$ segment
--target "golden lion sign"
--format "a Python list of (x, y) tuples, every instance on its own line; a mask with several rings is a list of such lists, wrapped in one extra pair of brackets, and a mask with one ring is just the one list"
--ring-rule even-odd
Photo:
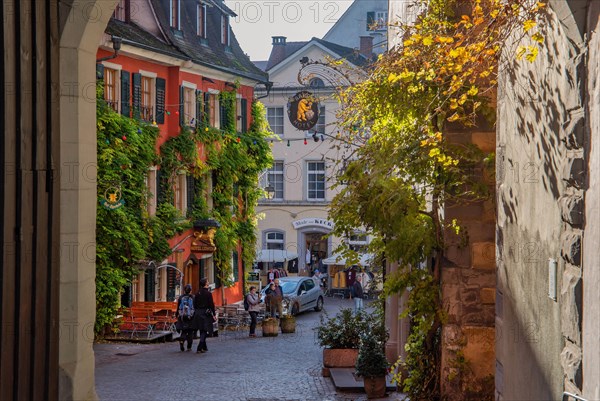
[(288, 99), (287, 110), (289, 119), (292, 125), (299, 130), (306, 131), (312, 128), (317, 124), (319, 116), (319, 105), (318, 98), (311, 93), (306, 91), (301, 91)]
[(196, 231), (194, 233), (194, 238), (192, 241), (190, 249), (192, 252), (211, 253), (215, 251), (216, 247), (213, 241), (214, 235), (217, 229), (210, 227), (206, 232)]

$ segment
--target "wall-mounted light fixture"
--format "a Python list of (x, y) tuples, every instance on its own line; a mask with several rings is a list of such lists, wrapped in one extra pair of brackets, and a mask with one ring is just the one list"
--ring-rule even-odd
[(117, 36), (112, 35), (111, 38), (112, 43), (114, 52), (114, 54), (106, 57), (102, 58), (96, 60), (97, 63), (100, 62), (116, 58), (118, 55), (118, 53), (121, 48), (122, 42), (122, 38)]

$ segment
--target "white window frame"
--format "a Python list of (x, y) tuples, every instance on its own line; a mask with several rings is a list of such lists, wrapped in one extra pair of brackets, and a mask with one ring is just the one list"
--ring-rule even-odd
[[(306, 161), (306, 169), (307, 173), (306, 178), (306, 199), (309, 201), (326, 201), (326, 169), (327, 167), (325, 162), (319, 161)], [(311, 174), (323, 174), (323, 198), (317, 197), (310, 197), (310, 191), (311, 193), (310, 186), (311, 182), (310, 177)], [(310, 170), (310, 164), (323, 164), (323, 170)], [(316, 189), (312, 191), (316, 192), (321, 191)], [(318, 183), (318, 180), (313, 182)]]
[(139, 74), (141, 75), (141, 83), (140, 81), (141, 89), (140, 108), (144, 107), (143, 102), (143, 84), (144, 78), (151, 79), (150, 86), (150, 101), (149, 108), (152, 114), (152, 121), (148, 120), (143, 120), (145, 121), (154, 122), (156, 119), (155, 111), (156, 113), (156, 83), (157, 73), (143, 70), (139, 70)]
[[(221, 18), (221, 43), (226, 46), (230, 46), (231, 31), (230, 27), (229, 16), (222, 13)], [(223, 29), (225, 25), (226, 22), (227, 31), (226, 34), (227, 35), (225, 38), (225, 30)]]
[[(215, 100), (214, 103), (214, 123), (213, 127), (218, 129), (222, 128), (220, 126), (220, 104), (219, 97), (220, 91), (218, 90), (213, 89), (209, 89), (208, 92), (212, 97), (213, 95)], [(209, 116), (209, 122), (210, 120), (211, 115)], [(209, 97), (209, 101), (210, 103), (210, 99)]]
[[(304, 131), (306, 137), (312, 137), (315, 133), (315, 131), (317, 135), (324, 135), (326, 132), (326, 107), (324, 104), (320, 104), (319, 107), (319, 118), (316, 125), (314, 126), (312, 130), (310, 130)], [(319, 126), (322, 126), (322, 132), (318, 131)], [(323, 123), (320, 123), (320, 122), (322, 118)]]
[[(285, 250), (285, 232), (280, 231), (276, 230), (265, 230), (264, 235), (264, 244), (263, 242), (264, 249), (269, 249), (278, 250), (276, 249)], [(277, 244), (278, 248), (269, 248), (269, 244)], [(268, 238), (272, 234), (277, 237), (281, 235), (281, 239), (277, 238)]]
[[(267, 107), (267, 120), (272, 131), (281, 138), (285, 137), (284, 133), (285, 121), (285, 114), (283, 106), (276, 106), (272, 107)], [(271, 110), (276, 111), (281, 110), (281, 116), (276, 115), (271, 118), (277, 118), (277, 119), (281, 118), (281, 125), (275, 125), (275, 127), (281, 127), (281, 133), (278, 133), (276, 129), (271, 123), (271, 121), (269, 117), (269, 113)]]
[(375, 30), (379, 31), (387, 29), (388, 13), (387, 11), (375, 11), (375, 21), (376, 25)]
[[(207, 8), (206, 4), (202, 4), (198, 3), (196, 11), (197, 11), (196, 20), (196, 35), (202, 39), (206, 39), (207, 35)], [(202, 9), (202, 20), (203, 28), (201, 33), (200, 31), (200, 27), (198, 23), (199, 21), (199, 15), (201, 11)]]
[[(176, 29), (179, 30), (181, 29), (181, 1), (183, 0), (170, 0), (169, 3), (169, 22), (171, 27)], [(173, 2), (176, 1), (177, 3), (177, 26), (173, 26), (173, 14), (172, 16), (173, 10)]]
[(102, 65), (104, 68), (104, 98), (106, 101), (106, 69), (115, 71), (115, 102), (117, 107), (115, 111), (120, 114), (121, 110), (121, 71), (123, 70), (123, 66), (118, 64), (104, 62), (103, 60)]
[[(265, 171), (263, 186), (264, 187), (268, 186), (269, 184), (273, 185), (276, 189), (275, 185), (277, 185), (278, 181), (274, 179), (271, 179), (272, 175), (280, 176), (281, 188), (281, 196), (277, 196), (277, 189), (272, 200), (275, 201), (283, 201), (285, 198), (285, 160), (274, 160), (273, 166)], [(276, 164), (281, 164), (282, 170), (274, 170)]]
[[(183, 88), (184, 94), (184, 113), (183, 120), (185, 125), (192, 126), (192, 122), (195, 122), (197, 118), (196, 113), (196, 95), (197, 85), (193, 83), (186, 81), (182, 81), (181, 85), (184, 89)], [(192, 102), (191, 105), (191, 109), (186, 114), (186, 95), (191, 95)]]

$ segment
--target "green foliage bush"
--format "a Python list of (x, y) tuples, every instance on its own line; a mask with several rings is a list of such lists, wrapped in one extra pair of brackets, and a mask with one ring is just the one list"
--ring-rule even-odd
[(361, 336), (359, 351), (356, 364), (356, 375), (369, 378), (385, 376), (388, 371), (389, 365), (385, 355), (385, 343), (380, 342), (377, 337), (367, 333)]
[(358, 314), (354, 314), (352, 309), (342, 309), (337, 315), (331, 318), (325, 313), (320, 317), (320, 325), (314, 330), (316, 331), (318, 344), (323, 347), (334, 349), (358, 349), (360, 345), (361, 337), (366, 334), (376, 339), (379, 342), (384, 344), (387, 339), (387, 331), (384, 325), (383, 320), (382, 312), (366, 313), (361, 310)]

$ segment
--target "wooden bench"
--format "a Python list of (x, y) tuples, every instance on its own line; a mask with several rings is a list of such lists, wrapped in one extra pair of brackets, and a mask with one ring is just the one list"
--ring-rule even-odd
[(150, 318), (157, 321), (157, 328), (161, 328), (162, 330), (174, 332), (176, 331), (175, 324), (177, 320), (176, 316), (177, 308), (177, 302), (132, 302), (132, 310), (136, 310), (133, 315), (138, 315), (143, 314), (143, 311), (150, 311), (149, 319)]
[(148, 338), (151, 337), (157, 327), (159, 321), (152, 316), (152, 309), (148, 308), (133, 307), (123, 310), (123, 318), (119, 325), (119, 329), (122, 331), (131, 331), (131, 337), (134, 337), (137, 332), (145, 332)]

